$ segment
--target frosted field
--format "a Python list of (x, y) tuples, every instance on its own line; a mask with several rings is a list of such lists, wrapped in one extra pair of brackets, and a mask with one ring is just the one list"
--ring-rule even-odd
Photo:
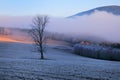
[(13, 43), (0, 43), (0, 80), (120, 80), (120, 62), (114, 61), (97, 60), (95, 59), (87, 58), (76, 55), (75, 55), (72, 53), (71, 52), (72, 48), (68, 46), (56, 45), (50, 45), (46, 48), (48, 49), (45, 54), (45, 60), (39, 60), (39, 56), (40, 56), (38, 52), (34, 51), (31, 44)]

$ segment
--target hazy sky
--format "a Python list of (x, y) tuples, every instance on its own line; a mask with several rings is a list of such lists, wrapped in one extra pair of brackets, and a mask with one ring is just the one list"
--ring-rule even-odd
[(85, 11), (90, 9), (102, 6), (111, 5), (120, 5), (120, 0), (0, 0), (0, 15), (18, 16), (29, 15), (44, 14), (52, 16), (63, 17), (69, 16), (79, 12)]

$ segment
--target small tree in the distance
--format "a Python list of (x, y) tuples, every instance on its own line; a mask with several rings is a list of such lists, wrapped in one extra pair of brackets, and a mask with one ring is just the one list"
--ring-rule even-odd
[(44, 34), (46, 26), (48, 22), (48, 16), (36, 16), (33, 20), (32, 24), (32, 28), (31, 33), (33, 40), (37, 48), (41, 55), (41, 59), (44, 59), (44, 48), (43, 43), (44, 45), (45, 39), (46, 39)]

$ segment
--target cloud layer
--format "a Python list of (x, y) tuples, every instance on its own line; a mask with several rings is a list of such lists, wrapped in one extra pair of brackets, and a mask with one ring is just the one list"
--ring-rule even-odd
[(91, 15), (79, 16), (78, 16), (74, 18), (64, 19), (60, 19), (56, 20), (54, 19), (50, 21), (52, 21), (50, 25), (49, 23), (50, 28), (49, 26), (50, 29), (48, 30), (54, 31), (66, 33), (69, 33), (75, 35), (89, 36), (93, 36), (105, 39), (105, 40), (113, 42), (119, 42), (120, 44), (120, 35), (119, 37), (120, 31), (120, 16), (116, 16), (112, 14), (106, 12), (102, 12), (96, 11), (95, 13)]
[(10, 27), (23, 28), (29, 28), (31, 23), (32, 17), (33, 16), (0, 16), (0, 26), (3, 27)]
[[(94, 14), (81, 16), (77, 16), (74, 18), (50, 18), (49, 23), (47, 29), (49, 31), (68, 34), (75, 36), (75, 35), (80, 36), (78, 35), (87, 36), (95, 36), (99, 38), (102, 38), (108, 41), (115, 42), (119, 42), (120, 44), (120, 35), (119, 37), (120, 31), (120, 16), (117, 16), (110, 13), (98, 11), (97, 10)], [(0, 18), (0, 26), (13, 27), (30, 28), (30, 27), (32, 20), (33, 17), (29, 16), (16, 17), (2, 16)]]

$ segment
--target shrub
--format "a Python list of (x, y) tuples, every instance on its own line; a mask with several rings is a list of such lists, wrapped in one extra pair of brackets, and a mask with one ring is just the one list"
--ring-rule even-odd
[(75, 54), (77, 54), (83, 56), (94, 58), (101, 59), (114, 60), (120, 60), (120, 50), (118, 49), (111, 48), (109, 47), (105, 47), (97, 45), (86, 45), (76, 44), (75, 46), (74, 44), (74, 49), (73, 49)]

